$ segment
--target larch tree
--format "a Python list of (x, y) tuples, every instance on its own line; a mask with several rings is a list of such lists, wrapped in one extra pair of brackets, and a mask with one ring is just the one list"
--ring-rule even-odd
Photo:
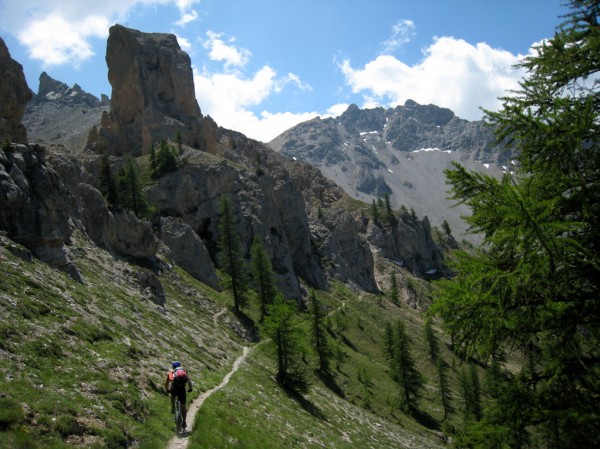
[(513, 447), (600, 447), (600, 256), (600, 2), (596, 0), (570, 0), (568, 13), (552, 38), (542, 42), (519, 65), (527, 73), (519, 89), (504, 99), (500, 112), (487, 112), (486, 119), (497, 131), (498, 139), (515, 148), (515, 174), (507, 173), (501, 180), (468, 171), (459, 165), (446, 172), (454, 199), (469, 206), (472, 213), (467, 219), (473, 231), (482, 234), (484, 243), (477, 252), (458, 255), (454, 279), (443, 282), (431, 309), (441, 316), (454, 342), (469, 356), (501, 364), (509, 350), (519, 353), (526, 362), (515, 370), (503, 365), (496, 379), (503, 379), (504, 391), (493, 402), (499, 410), (515, 410), (517, 402), (522, 419), (511, 420), (499, 413), (489, 413), (487, 419), (477, 425), (477, 439), (485, 446), (485, 437), (498, 438), (498, 432), (503, 432), (506, 442), (517, 434)]
[(258, 297), (261, 313), (261, 322), (268, 313), (268, 307), (273, 303), (278, 292), (275, 279), (273, 273), (271, 262), (259, 238), (255, 235), (251, 248), (252, 270), (252, 283)]
[(248, 286), (246, 265), (243, 257), (240, 239), (235, 227), (235, 220), (232, 206), (228, 195), (224, 194), (221, 198), (220, 211), (219, 234), (219, 259), (221, 268), (227, 273), (229, 277), (227, 284), (232, 291), (234, 302), (234, 307), (237, 312), (247, 305), (247, 290)]
[(328, 375), (331, 371), (331, 363), (333, 355), (330, 342), (327, 334), (326, 323), (326, 309), (313, 290), (312, 290), (310, 295), (311, 305), (310, 303), (311, 317), (311, 343), (319, 359), (319, 371), (323, 374)]

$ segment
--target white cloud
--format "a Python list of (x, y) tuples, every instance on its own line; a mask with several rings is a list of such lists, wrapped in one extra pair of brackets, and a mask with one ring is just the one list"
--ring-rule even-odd
[(404, 20), (395, 24), (392, 28), (392, 36), (382, 43), (383, 47), (383, 54), (390, 54), (400, 47), (410, 42), (415, 33), (415, 25), (413, 21), (409, 20)]
[(347, 103), (339, 103), (329, 107), (323, 116), (326, 117), (337, 117), (344, 113), (350, 105)]
[(112, 23), (124, 20), (132, 9), (138, 6), (169, 5), (178, 8), (182, 16), (181, 21), (198, 17), (196, 12), (189, 9), (200, 0), (114, 0), (90, 1), (54, 0), (50, 1), (30, 0), (2, 2), (2, 17), (0, 17), (0, 30), (10, 33), (18, 39), (20, 43), (27, 47), (29, 56), (34, 59), (40, 60), (45, 67), (56, 65), (69, 64), (76, 66), (93, 55), (91, 40), (108, 36), (108, 29)]
[(175, 21), (175, 25), (177, 25), (181, 27), (183, 27), (189, 23), (195, 21), (198, 17), (198, 13), (194, 10), (189, 11), (191, 12), (182, 12), (181, 18), (176, 22)]
[(249, 109), (259, 105), (274, 93), (280, 93), (287, 84), (292, 83), (301, 88), (307, 88), (295, 74), (289, 74), (285, 77), (278, 78), (276, 72), (270, 67), (265, 65), (250, 77), (245, 77), (242, 72), (212, 73), (195, 71), (194, 79), (197, 99), (202, 108), (203, 114), (210, 115), (220, 125), (243, 133), (252, 138), (266, 142), (271, 140), (282, 132), (299, 123), (317, 116), (317, 112), (293, 113), (289, 112), (273, 113), (262, 111), (258, 116)]
[(346, 83), (351, 87), (353, 92), (362, 94), (366, 103), (372, 107), (378, 105), (393, 107), (411, 98), (421, 104), (434, 104), (452, 109), (459, 117), (472, 120), (480, 119), (482, 115), (480, 107), (493, 110), (500, 108), (498, 97), (505, 95), (507, 90), (517, 88), (523, 73), (512, 68), (521, 58), (503, 50), (495, 49), (484, 43), (472, 45), (463, 40), (446, 37), (434, 39), (433, 44), (424, 51), (424, 57), (420, 63), (410, 66), (390, 55), (382, 55), (366, 64), (361, 70), (352, 67), (349, 60), (345, 60), (339, 65), (346, 78)]
[(246, 65), (251, 55), (250, 51), (243, 48), (238, 48), (233, 45), (236, 39), (232, 38), (229, 39), (229, 44), (222, 39), (224, 33), (217, 33), (210, 30), (206, 33), (209, 38), (204, 41), (203, 45), (205, 49), (209, 50), (209, 58), (214, 61), (221, 61), (225, 63), (225, 68), (228, 69), (234, 66), (242, 67)]
[(192, 45), (190, 41), (184, 37), (181, 36), (176, 34), (176, 36), (179, 46), (184, 50), (189, 53), (192, 49)]

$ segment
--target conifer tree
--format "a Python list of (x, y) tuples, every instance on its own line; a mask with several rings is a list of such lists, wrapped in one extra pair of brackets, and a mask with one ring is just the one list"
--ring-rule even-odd
[(270, 338), (275, 347), (277, 359), (277, 371), (276, 378), (279, 383), (287, 387), (300, 392), (305, 392), (308, 388), (308, 382), (303, 360), (306, 350), (306, 338), (302, 330), (299, 326), (295, 303), (286, 301), (282, 295), (277, 295), (274, 303), (269, 306), (269, 312), (262, 324), (261, 328), (266, 337)]
[(372, 201), (371, 211), (373, 219), (373, 220), (375, 223), (379, 223), (379, 208), (374, 198)]
[(150, 177), (151, 179), (155, 179), (159, 178), (156, 152), (154, 142), (151, 144), (150, 157)]
[[(552, 427), (554, 446), (564, 448), (600, 446), (600, 381), (600, 309), (597, 305), (600, 289), (600, 172), (600, 127), (600, 83), (596, 80), (600, 71), (600, 3), (596, 0), (570, 0), (570, 11), (552, 38), (540, 44), (519, 65), (528, 72), (518, 91), (504, 99), (500, 112), (488, 112), (486, 119), (497, 131), (499, 140), (510, 143), (516, 150), (516, 174), (506, 174), (502, 181), (469, 171), (458, 165), (447, 173), (453, 197), (471, 208), (472, 213), (468, 220), (472, 230), (482, 235), (485, 245), (476, 253), (459, 255), (453, 280), (444, 282), (432, 308), (442, 316), (455, 343), (471, 356), (502, 360), (508, 348), (521, 353), (528, 362), (514, 372), (503, 366), (513, 393), (499, 396), (495, 405), (498, 409), (514, 410), (518, 399), (522, 408), (529, 408), (519, 427), (533, 435), (531, 441), (537, 441)], [(510, 428), (490, 413), (490, 419), (478, 424), (480, 433), (496, 434)]]
[(268, 313), (268, 306), (273, 303), (278, 292), (273, 272), (271, 263), (267, 254), (258, 237), (255, 235), (251, 249), (252, 264), (253, 284), (255, 290), (258, 296), (261, 312), (261, 322)]
[(391, 361), (394, 355), (394, 336), (392, 324), (390, 322), (386, 322), (385, 326), (384, 341), (384, 354), (387, 360)]
[(395, 304), (399, 304), (399, 294), (397, 280), (395, 272), (391, 272), (390, 277), (390, 300)]
[(431, 361), (435, 363), (438, 357), (439, 353), (439, 341), (431, 324), (431, 319), (427, 318), (424, 325), (424, 335), (426, 340), (428, 344), (429, 352)]
[(234, 216), (231, 203), (228, 195), (224, 194), (221, 198), (220, 210), (219, 237), (220, 263), (221, 267), (229, 276), (228, 283), (233, 295), (235, 311), (239, 312), (241, 308), (246, 306), (247, 300), (246, 292), (248, 286), (246, 268), (243, 257), (241, 243), (235, 227)]
[(410, 350), (410, 339), (407, 334), (403, 322), (399, 320), (396, 324), (395, 329), (395, 339), (391, 364), (391, 369), (392, 377), (399, 385), (401, 392), (401, 399), (402, 409), (408, 413), (415, 411), (422, 394), (424, 384), (424, 380), (421, 374), (416, 368), (415, 363)]
[(447, 367), (442, 357), (437, 357), (436, 368), (437, 366), (438, 379), (440, 386), (440, 396), (442, 404), (444, 411), (444, 421), (446, 421), (453, 412), (454, 414), (454, 408), (452, 404), (452, 393), (450, 388), (450, 384), (447, 375)]
[(115, 207), (119, 205), (119, 197), (117, 188), (117, 184), (114, 177), (112, 173), (110, 162), (108, 155), (104, 153), (101, 160), (100, 175), (100, 187), (106, 198), (109, 206)]
[(459, 385), (463, 401), (465, 421), (468, 423), (481, 420), (482, 414), (481, 390), (477, 373), (475, 367), (471, 365), (468, 370), (464, 365), (459, 374)]
[(147, 216), (150, 210), (149, 205), (142, 188), (137, 165), (133, 157), (129, 156), (126, 160), (124, 168), (120, 172), (117, 183), (118, 195), (120, 202), (124, 208), (132, 211), (139, 218)]
[(316, 295), (313, 289), (310, 294), (311, 304), (311, 335), (312, 345), (318, 355), (319, 361), (319, 371), (325, 375), (330, 374), (331, 369), (330, 369), (332, 357), (331, 345), (328, 339), (325, 320), (327, 316), (323, 305)]

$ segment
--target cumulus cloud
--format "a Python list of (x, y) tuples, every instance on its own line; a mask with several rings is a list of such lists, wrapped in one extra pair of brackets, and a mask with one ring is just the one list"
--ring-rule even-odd
[(354, 68), (348, 59), (342, 61), (339, 66), (353, 92), (362, 94), (365, 102), (370, 107), (378, 106), (393, 107), (411, 99), (423, 104), (434, 104), (452, 109), (461, 118), (473, 120), (480, 119), (482, 115), (480, 107), (493, 110), (498, 109), (500, 105), (498, 97), (505, 95), (508, 90), (517, 88), (523, 73), (512, 68), (522, 57), (503, 50), (495, 49), (484, 43), (473, 45), (463, 40), (450, 37), (439, 37), (423, 52), (423, 58), (418, 64), (408, 65), (391, 55), (382, 55), (369, 62), (362, 68)]
[(223, 39), (223, 33), (217, 33), (209, 30), (207, 33), (207, 38), (202, 45), (209, 51), (208, 55), (211, 60), (216, 61), (224, 62), (226, 70), (234, 66), (241, 67), (245, 66), (249, 60), (251, 52), (243, 48), (239, 48), (234, 45), (235, 41), (235, 38), (229, 38), (226, 43)]
[(36, 0), (3, 1), (3, 13), (0, 19), (0, 29), (13, 35), (26, 47), (31, 58), (41, 61), (44, 67), (66, 64), (77, 66), (94, 54), (91, 43), (94, 38), (107, 38), (109, 26), (116, 21), (122, 21), (135, 6), (170, 5), (177, 8), (183, 16), (178, 22), (195, 20), (197, 13), (190, 8), (200, 0), (112, 0), (75, 2), (68, 0), (40, 1)]
[(282, 77), (278, 77), (276, 71), (266, 64), (251, 76), (245, 76), (241, 71), (212, 73), (206, 71), (200, 72), (195, 70), (194, 80), (198, 102), (202, 105), (202, 111), (215, 119), (220, 125), (243, 133), (250, 137), (266, 142), (271, 140), (282, 132), (302, 121), (313, 118), (318, 114), (314, 112), (308, 112), (296, 114), (291, 112), (271, 113), (267, 111), (261, 111), (258, 115), (252, 112), (251, 108), (260, 104), (273, 94), (281, 92), (287, 84), (292, 84), (302, 89), (307, 89), (311, 87), (302, 83), (296, 75), (292, 74)]

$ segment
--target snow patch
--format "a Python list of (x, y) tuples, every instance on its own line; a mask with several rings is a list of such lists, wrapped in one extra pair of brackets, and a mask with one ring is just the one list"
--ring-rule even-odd
[(425, 272), (427, 273), (425, 274), (432, 275), (434, 274), (437, 273), (438, 270), (436, 269), (431, 269)]
[(436, 147), (434, 148), (422, 148), (418, 150), (414, 150), (410, 152), (412, 153), (425, 152), (429, 152), (436, 151), (446, 153), (450, 153), (453, 151), (449, 150), (442, 150)]
[(486, 169), (489, 169), (490, 164), (489, 163), (485, 163), (483, 164)]
[(366, 132), (360, 132), (359, 134), (362, 136), (369, 134), (376, 134), (379, 132), (377, 131), (370, 131)]
[(388, 172), (392, 173), (393, 175), (393, 171), (391, 169), (387, 168)]

